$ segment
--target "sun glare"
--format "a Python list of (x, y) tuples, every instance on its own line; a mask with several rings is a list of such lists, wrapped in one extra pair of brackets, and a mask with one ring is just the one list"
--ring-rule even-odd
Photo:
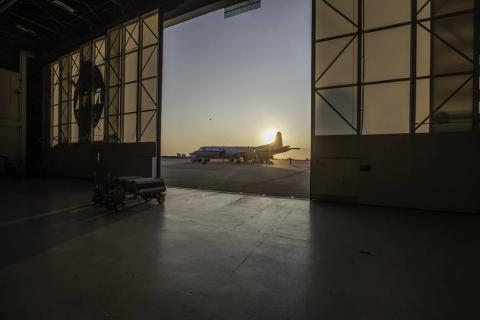
[(262, 133), (261, 138), (263, 144), (268, 144), (273, 142), (275, 138), (277, 130), (276, 130), (272, 128), (267, 128), (269, 129), (265, 129)]

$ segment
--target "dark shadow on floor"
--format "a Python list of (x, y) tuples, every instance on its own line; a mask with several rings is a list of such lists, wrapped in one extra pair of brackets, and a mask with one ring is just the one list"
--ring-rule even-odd
[(476, 275), (480, 266), (478, 228), (479, 216), (376, 207), (318, 203), (311, 201), (310, 218), (310, 257), (305, 318), (354, 319), (387, 319), (394, 315), (398, 319), (427, 319), (467, 319), (477, 310), (478, 285), (480, 280)]
[(0, 246), (2, 253), (0, 256), (0, 269), (1, 269), (25, 259), (60, 245), (70, 240), (83, 235), (108, 226), (148, 210), (153, 207), (158, 208), (156, 204), (138, 202), (128, 204), (125, 211), (117, 213), (107, 209), (99, 205), (91, 206), (58, 213), (53, 215), (31, 219), (24, 222), (0, 227)]

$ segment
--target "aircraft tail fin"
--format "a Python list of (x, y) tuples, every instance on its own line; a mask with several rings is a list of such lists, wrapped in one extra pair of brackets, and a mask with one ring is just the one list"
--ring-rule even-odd
[(273, 146), (277, 146), (282, 147), (283, 145), (282, 136), (281, 132), (277, 132), (276, 135), (275, 140), (270, 144)]

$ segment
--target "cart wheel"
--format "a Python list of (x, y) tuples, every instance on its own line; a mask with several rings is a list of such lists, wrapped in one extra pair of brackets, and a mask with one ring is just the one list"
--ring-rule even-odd
[(147, 203), (151, 201), (151, 198), (147, 197), (144, 197), (144, 201)]
[(157, 195), (157, 200), (158, 204), (163, 204), (165, 201), (165, 195), (159, 195), (158, 197)]
[(125, 204), (122, 202), (117, 202), (116, 204), (115, 202), (114, 208), (115, 212), (120, 212), (124, 210), (125, 208)]

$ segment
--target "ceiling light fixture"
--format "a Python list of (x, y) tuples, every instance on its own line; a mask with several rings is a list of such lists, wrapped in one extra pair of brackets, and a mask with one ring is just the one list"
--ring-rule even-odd
[(59, 0), (51, 0), (51, 3), (64, 10), (72, 14), (76, 13), (75, 12), (75, 10), (70, 6), (63, 2)]
[(28, 33), (35, 36), (38, 34), (35, 31), (25, 27), (25, 26), (18, 24), (16, 24), (15, 27), (20, 30), (26, 33)]

